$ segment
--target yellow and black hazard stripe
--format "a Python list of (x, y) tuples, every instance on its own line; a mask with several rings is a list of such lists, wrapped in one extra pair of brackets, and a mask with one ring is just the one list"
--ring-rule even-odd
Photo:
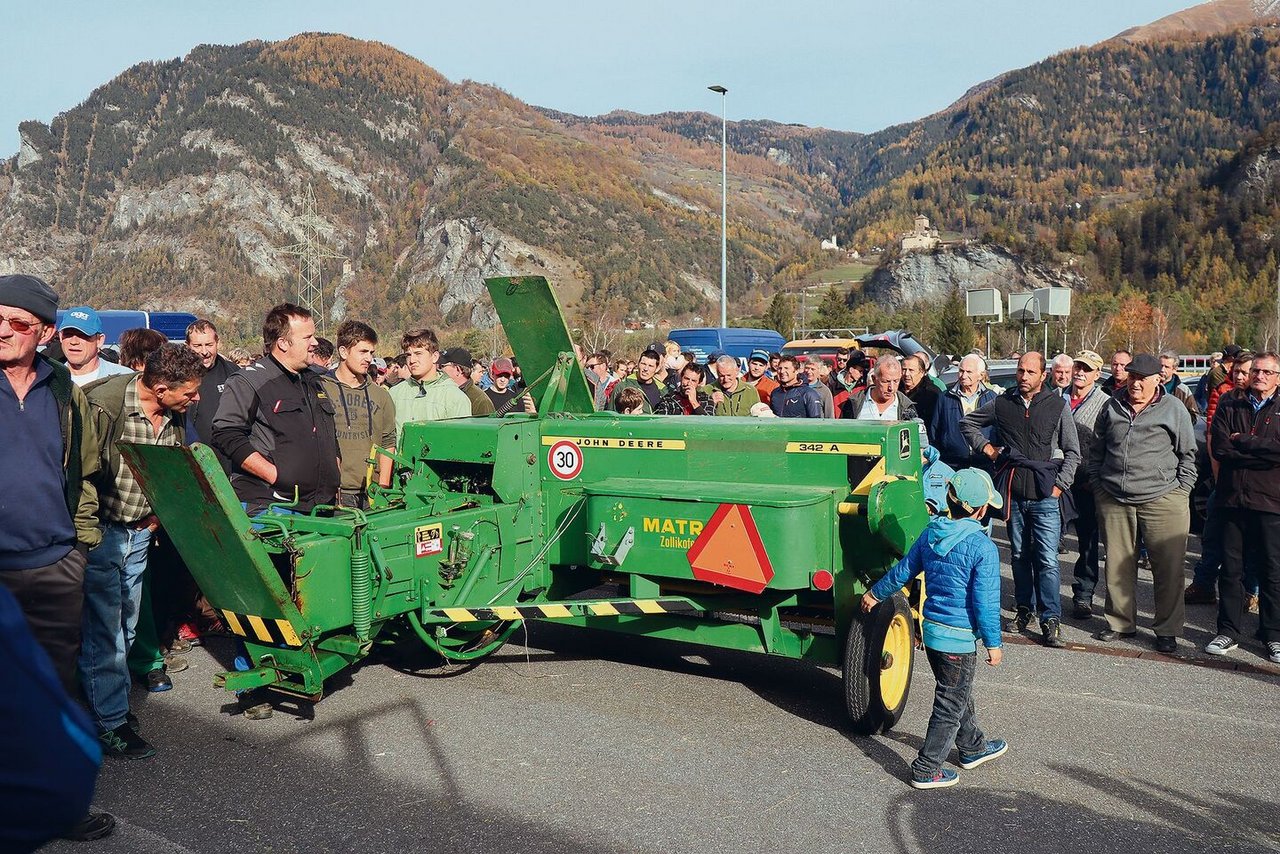
[(550, 603), (537, 605), (495, 606), (487, 608), (442, 608), (434, 612), (458, 623), (484, 621), (509, 621), (529, 619), (561, 619), (585, 616), (635, 616), (665, 614), (689, 614), (700, 613), (702, 609), (685, 599), (628, 599), (603, 601)]
[(264, 643), (292, 647), (302, 647), (302, 642), (289, 621), (284, 619), (272, 619), (251, 615), (243, 615), (224, 609), (220, 611), (229, 630), (239, 636)]

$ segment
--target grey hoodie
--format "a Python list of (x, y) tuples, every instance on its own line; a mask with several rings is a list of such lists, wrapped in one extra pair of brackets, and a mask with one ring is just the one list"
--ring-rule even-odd
[(1097, 440), (1092, 446), (1087, 462), (1090, 479), (1095, 489), (1102, 488), (1122, 504), (1142, 504), (1161, 498), (1176, 489), (1192, 490), (1196, 480), (1196, 444), (1190, 416), (1182, 401), (1159, 390), (1155, 400), (1135, 416), (1123, 391), (1108, 401), (1097, 421)]

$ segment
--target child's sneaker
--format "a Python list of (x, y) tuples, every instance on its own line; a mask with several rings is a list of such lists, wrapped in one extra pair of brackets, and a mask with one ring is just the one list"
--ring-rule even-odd
[(913, 774), (910, 784), (913, 788), (922, 789), (943, 788), (955, 785), (958, 781), (958, 774), (948, 769), (939, 769), (929, 776), (921, 776)]
[(983, 749), (977, 752), (968, 754), (961, 752), (959, 765), (962, 769), (969, 770), (977, 767), (1004, 754), (1009, 749), (1006, 741), (997, 739), (987, 741)]

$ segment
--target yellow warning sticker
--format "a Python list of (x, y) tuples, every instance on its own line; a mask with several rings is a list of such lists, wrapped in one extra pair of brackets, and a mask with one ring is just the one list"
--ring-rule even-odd
[(830, 454), (861, 456), (882, 456), (882, 450), (880, 444), (827, 442), (789, 442), (786, 447), (786, 453), (807, 453)]
[(415, 557), (423, 557), (442, 553), (443, 549), (442, 538), (442, 525), (439, 523), (415, 528)]
[(582, 449), (626, 449), (649, 450), (683, 450), (687, 447), (685, 441), (677, 439), (599, 437), (576, 437), (544, 436), (541, 443), (545, 446), (550, 446), (562, 441), (572, 442)]

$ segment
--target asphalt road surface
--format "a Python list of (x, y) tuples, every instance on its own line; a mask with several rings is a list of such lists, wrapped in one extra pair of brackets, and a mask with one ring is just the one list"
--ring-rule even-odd
[[(920, 656), (907, 712), (892, 735), (856, 738), (846, 730), (838, 673), (793, 662), (537, 623), (483, 665), (455, 676), (423, 678), (373, 662), (342, 678), (310, 715), (279, 708), (269, 720), (247, 721), (210, 681), (230, 648), (222, 641), (194, 650), (170, 693), (134, 695), (134, 708), (160, 754), (145, 762), (107, 761), (95, 802), (120, 820), (114, 837), (92, 844), (53, 843), (50, 852), (493, 852), (1081, 852), (1273, 852), (1279, 850), (1280, 669), (1266, 663), (1256, 642), (1241, 646), (1222, 667), (1187, 643), (1178, 659), (1149, 654), (1149, 634), (1104, 655), (1088, 635), (1104, 625), (1100, 616), (1088, 623), (1065, 620), (1068, 651), (1012, 642), (1000, 668), (980, 667), (977, 685), (979, 719), (989, 735), (1010, 741), (1008, 755), (970, 772), (953, 789), (917, 793), (904, 782), (926, 725), (933, 682)], [(1213, 607), (1188, 607), (1188, 638), (1200, 645), (1212, 634)], [(1142, 576), (1143, 614), (1150, 615), (1150, 577)]]

